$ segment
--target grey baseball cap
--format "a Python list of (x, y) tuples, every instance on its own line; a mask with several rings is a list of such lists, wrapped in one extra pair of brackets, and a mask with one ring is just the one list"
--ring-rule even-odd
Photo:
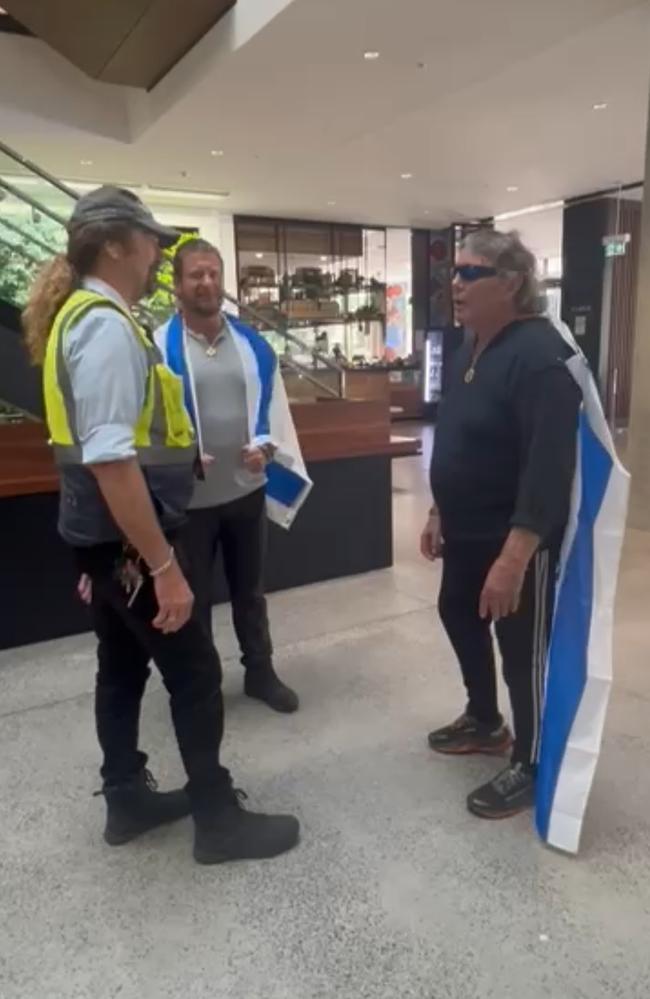
[(76, 203), (67, 226), (69, 232), (73, 232), (85, 226), (101, 222), (122, 222), (155, 235), (163, 249), (175, 244), (181, 234), (177, 230), (159, 224), (148, 207), (131, 191), (111, 185), (104, 185), (82, 196)]

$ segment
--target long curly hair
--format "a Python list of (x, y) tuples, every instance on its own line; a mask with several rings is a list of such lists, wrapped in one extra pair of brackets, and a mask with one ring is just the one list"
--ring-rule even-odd
[(32, 285), (27, 304), (22, 314), (22, 320), (25, 342), (33, 364), (43, 364), (50, 330), (60, 308), (73, 291), (80, 287), (82, 279), (91, 272), (105, 243), (109, 241), (116, 241), (128, 246), (131, 236), (131, 227), (120, 222), (102, 223), (92, 223), (69, 233), (67, 252), (56, 255), (41, 268)]

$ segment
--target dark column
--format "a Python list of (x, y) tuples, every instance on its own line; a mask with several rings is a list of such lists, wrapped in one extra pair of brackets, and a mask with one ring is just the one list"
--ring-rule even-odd
[[(453, 326), (450, 270), (454, 263), (455, 245), (454, 226), (438, 230), (412, 230), (413, 318), (414, 330), (425, 335), (430, 331), (442, 331), (442, 390), (444, 394), (449, 359), (461, 341), (463, 332)], [(425, 408), (426, 416), (434, 419), (437, 404), (432, 404)], [(416, 343), (416, 349), (424, 349), (424, 342)]]
[(602, 240), (607, 233), (609, 221), (609, 202), (603, 198), (568, 206), (564, 210), (563, 237), (562, 318), (571, 330), (590, 363), (593, 373), (597, 375), (599, 367), (605, 258)]
[[(588, 359), (599, 386), (604, 407), (609, 420), (619, 426), (626, 426), (629, 420), (634, 330), (634, 305), (636, 293), (640, 231), (640, 201), (627, 198), (616, 199), (610, 196), (568, 205), (564, 213), (562, 301), (562, 315)], [(624, 256), (606, 257), (603, 238), (617, 233), (627, 237)]]
[(629, 526), (645, 531), (650, 530), (650, 336), (648, 332), (650, 326), (650, 121), (649, 117), (645, 171), (645, 195), (641, 223), (640, 250), (633, 364), (632, 392), (628, 452), (626, 456), (632, 475)]

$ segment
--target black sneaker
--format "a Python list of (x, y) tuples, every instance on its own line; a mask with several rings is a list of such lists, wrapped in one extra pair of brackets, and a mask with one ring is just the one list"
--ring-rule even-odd
[(512, 745), (512, 736), (507, 726), (503, 723), (495, 729), (480, 723), (467, 714), (463, 714), (451, 724), (430, 733), (428, 737), (428, 743), (431, 749), (439, 753), (453, 755), (464, 755), (478, 753), (492, 755), (499, 755), (508, 751)]
[(247, 796), (241, 791), (234, 790), (211, 810), (195, 813), (195, 829), (194, 858), (199, 864), (209, 865), (238, 860), (269, 859), (280, 855), (292, 849), (298, 844), (300, 829), (298, 820), (292, 816), (259, 814), (248, 812), (243, 808), (242, 802)]
[(248, 697), (259, 700), (265, 703), (272, 709), (280, 713), (295, 713), (299, 707), (299, 700), (297, 695), (294, 691), (281, 681), (272, 666), (262, 670), (248, 670), (245, 675), (244, 690)]
[(104, 838), (109, 845), (116, 846), (126, 844), (138, 836), (159, 826), (174, 822), (189, 815), (191, 810), (189, 797), (184, 789), (163, 793), (157, 791), (157, 783), (148, 770), (143, 770), (127, 782), (116, 785), (107, 785), (96, 795), (102, 795), (106, 798), (107, 816)]
[(521, 763), (513, 763), (505, 769), (489, 782), (468, 795), (467, 804), (469, 811), (482, 818), (499, 819), (511, 817), (533, 806), (535, 797), (535, 774), (533, 769)]

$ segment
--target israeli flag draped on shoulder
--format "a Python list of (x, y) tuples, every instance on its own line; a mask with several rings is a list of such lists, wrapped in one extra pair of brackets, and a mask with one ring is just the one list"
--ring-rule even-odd
[[(290, 527), (298, 511), (310, 492), (312, 485), (305, 468), (275, 352), (260, 334), (231, 315), (223, 315), (239, 354), (244, 373), (248, 414), (249, 443), (253, 446), (273, 445), (276, 450), (273, 460), (266, 467), (267, 482), (266, 487), (268, 517), (286, 530)], [(177, 312), (169, 322), (160, 327), (153, 336), (168, 366), (184, 380), (185, 404), (195, 426), (200, 449), (203, 454), (203, 440), (194, 379), (182, 316)]]
[(575, 854), (578, 850), (583, 820), (600, 750), (612, 676), (613, 612), (629, 492), (629, 475), (618, 460), (595, 383), (586, 360), (565, 324), (557, 324), (560, 333), (575, 352), (566, 365), (582, 391), (583, 400), (578, 429), (577, 455), (570, 514), (561, 553), (554, 618), (550, 638), (536, 797), (536, 823), (540, 837), (552, 846)]

